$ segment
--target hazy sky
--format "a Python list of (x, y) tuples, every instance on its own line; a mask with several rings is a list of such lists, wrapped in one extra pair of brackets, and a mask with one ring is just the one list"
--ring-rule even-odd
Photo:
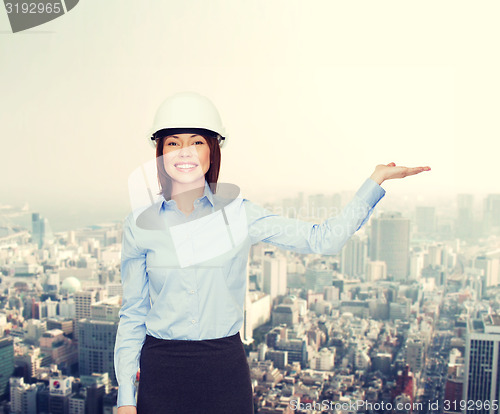
[(434, 194), (470, 192), (478, 194), (499, 193), (500, 87), (500, 56), (498, 52), (500, 3), (496, 1), (319, 1), (238, 0), (216, 1), (153, 1), (83, 0), (68, 14), (39, 27), (12, 35), (5, 11), (0, 11), (1, 88), (0, 127), (0, 203), (21, 204), (26, 200), (32, 209), (72, 211), (83, 209), (126, 212), (128, 208), (127, 180), (132, 171), (155, 155), (146, 137), (157, 106), (168, 96), (181, 90), (195, 90), (211, 98), (219, 109), (230, 138), (222, 154), (221, 180), (242, 186), (245, 196), (259, 198), (293, 195), (298, 191), (331, 193), (356, 190), (380, 162), (411, 166), (430, 165), (433, 171), (383, 184), (388, 194), (414, 194), (424, 198)]

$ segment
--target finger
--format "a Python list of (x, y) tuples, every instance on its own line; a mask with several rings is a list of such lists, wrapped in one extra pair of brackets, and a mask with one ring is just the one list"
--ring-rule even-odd
[(393, 162), (389, 162), (391, 163), (387, 164), (387, 166), (393, 166), (397, 165)]
[(407, 175), (412, 175), (417, 174), (421, 172), (430, 170), (430, 167), (415, 167), (413, 168), (408, 168), (407, 171)]

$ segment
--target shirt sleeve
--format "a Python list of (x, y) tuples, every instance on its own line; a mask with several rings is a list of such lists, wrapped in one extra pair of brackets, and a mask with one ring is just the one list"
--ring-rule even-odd
[(337, 216), (328, 218), (320, 224), (315, 224), (297, 219), (280, 216), (245, 199), (248, 224), (248, 231), (252, 244), (262, 241), (284, 249), (306, 254), (315, 253), (330, 255), (337, 254), (353, 234), (362, 227), (372, 214), (375, 206), (385, 194), (385, 190), (371, 178), (367, 178), (351, 200)]
[(121, 260), (121, 281), (123, 289), (122, 306), (119, 312), (119, 320), (114, 353), (114, 366), (118, 385), (117, 406), (128, 405), (136, 405), (135, 385), (136, 375), (139, 368), (139, 357), (146, 335), (145, 319), (151, 307), (149, 293), (149, 282), (146, 270), (146, 252), (137, 245), (131, 226), (130, 216), (124, 221), (123, 230)]

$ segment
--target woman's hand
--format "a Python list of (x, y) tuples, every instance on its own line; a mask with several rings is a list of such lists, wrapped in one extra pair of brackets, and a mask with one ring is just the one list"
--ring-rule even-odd
[(421, 172), (431, 170), (430, 166), (420, 167), (416, 167), (412, 168), (401, 166), (396, 166), (394, 162), (392, 162), (386, 165), (382, 164), (377, 165), (374, 171), (370, 177), (380, 185), (384, 181), (389, 179), (402, 178), (408, 176), (417, 174)]
[(117, 414), (137, 414), (136, 406), (130, 405), (125, 405), (118, 407)]

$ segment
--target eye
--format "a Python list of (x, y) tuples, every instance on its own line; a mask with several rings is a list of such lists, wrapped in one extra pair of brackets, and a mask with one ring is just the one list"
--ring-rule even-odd
[(177, 145), (177, 143), (173, 141), (168, 141), (166, 145), (171, 146)]
[(199, 140), (194, 143), (197, 145), (201, 145), (199, 144), (203, 145), (204, 143), (205, 142)]

